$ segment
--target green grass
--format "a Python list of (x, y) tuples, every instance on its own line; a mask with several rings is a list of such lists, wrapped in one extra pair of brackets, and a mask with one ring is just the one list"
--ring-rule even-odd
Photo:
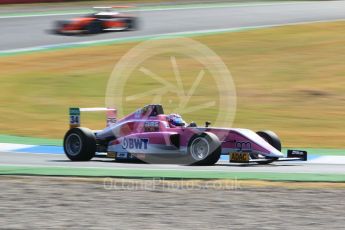
[(97, 177), (108, 177), (131, 178), (164, 178), (164, 180), (175, 179), (224, 179), (247, 180), (285, 181), (295, 182), (344, 182), (345, 180), (344, 174), (331, 174), (325, 173), (321, 174), (303, 173), (277, 173), (255, 172), (238, 172), (216, 171), (180, 170), (161, 170), (139, 169), (115, 168), (89, 168), (67, 167), (47, 167), (37, 166), (33, 167), (29, 166), (6, 166), (2, 165), (0, 168), (0, 175), (33, 175), (56, 176), (66, 176)]
[(47, 145), (62, 146), (62, 139), (54, 139), (31, 137), (16, 136), (0, 134), (0, 143), (11, 143), (18, 144), (37, 145)]
[[(195, 37), (193, 38), (208, 46), (220, 56), (231, 71), (236, 85), (238, 106), (234, 126), (250, 128), (254, 130), (269, 129), (276, 131), (282, 138), (284, 146), (317, 147), (339, 148), (344, 147), (345, 131), (345, 84), (344, 77), (345, 43), (345, 22), (319, 23), (223, 34)], [(6, 134), (54, 138), (61, 138), (68, 127), (67, 111), (69, 106), (91, 107), (104, 105), (107, 81), (115, 64), (135, 43), (127, 43), (38, 53), (0, 58), (0, 132)], [(176, 56), (185, 87), (190, 87), (194, 80), (200, 65), (183, 56)], [(155, 72), (170, 82), (174, 81), (168, 57), (163, 55), (154, 60), (147, 61), (142, 65), (153, 67)], [(213, 80), (207, 76), (196, 93), (197, 97), (193, 98), (191, 105), (196, 105), (206, 100), (217, 99)], [(139, 71), (133, 71), (137, 81), (130, 80), (131, 84), (126, 86), (124, 95), (130, 95), (150, 89), (158, 84), (143, 77)], [(219, 109), (215, 107), (185, 116), (186, 120), (202, 123), (206, 120), (214, 120)], [(92, 128), (100, 128), (104, 126), (104, 116), (100, 114), (87, 115), (82, 122)], [(163, 100), (168, 112), (173, 112), (171, 104), (178, 102), (177, 96), (169, 92)], [(124, 112), (128, 112), (150, 101), (144, 98), (126, 104)]]

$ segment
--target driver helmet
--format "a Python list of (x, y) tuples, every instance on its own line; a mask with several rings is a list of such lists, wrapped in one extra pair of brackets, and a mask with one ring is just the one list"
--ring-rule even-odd
[(177, 126), (185, 126), (185, 122), (180, 115), (176, 114), (171, 114), (167, 116), (167, 121), (168, 121), (170, 125)]

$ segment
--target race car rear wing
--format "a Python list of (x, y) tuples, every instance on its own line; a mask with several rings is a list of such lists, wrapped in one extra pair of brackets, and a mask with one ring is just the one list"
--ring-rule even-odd
[(70, 119), (69, 124), (70, 128), (80, 127), (80, 122), (81, 112), (94, 112), (105, 111), (106, 113), (106, 125), (107, 127), (112, 125), (116, 123), (117, 112), (116, 109), (112, 108), (84, 108), (72, 107), (74, 108), (69, 108), (69, 117)]
[(134, 8), (134, 6), (126, 5), (121, 5), (117, 6), (97, 6), (92, 8), (95, 10), (101, 12), (110, 12), (114, 10), (112, 9), (127, 9)]

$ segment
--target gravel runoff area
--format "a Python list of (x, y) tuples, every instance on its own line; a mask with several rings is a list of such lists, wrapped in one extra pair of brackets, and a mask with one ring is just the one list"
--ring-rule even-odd
[(334, 188), (318, 186), (313, 188), (301, 186), (297, 187), (275, 186), (268, 185), (262, 186), (249, 186), (240, 181), (174, 181), (107, 179), (98, 178), (94, 179), (79, 178), (40, 177), (20, 176), (0, 176), (0, 229), (7, 229), (207, 229), (211, 228), (230, 229), (344, 229), (345, 223), (345, 201), (344, 196), (345, 186)]

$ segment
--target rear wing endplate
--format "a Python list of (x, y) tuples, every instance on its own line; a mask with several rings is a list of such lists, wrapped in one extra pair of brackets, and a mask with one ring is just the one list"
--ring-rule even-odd
[(73, 108), (69, 108), (69, 124), (70, 128), (80, 127), (81, 121), (80, 123), (81, 112), (96, 112), (105, 111), (106, 113), (106, 125), (107, 127), (112, 125), (116, 123), (117, 119), (116, 120), (117, 113), (116, 109), (112, 108), (85, 108), (71, 107)]

